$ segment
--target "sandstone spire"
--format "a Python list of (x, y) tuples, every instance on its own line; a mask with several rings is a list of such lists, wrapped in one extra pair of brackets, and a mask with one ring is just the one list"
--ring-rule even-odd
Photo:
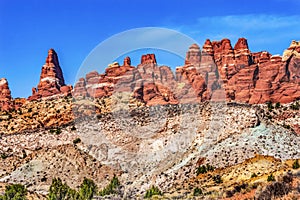
[(4, 78), (1, 78), (0, 81), (0, 110), (8, 110), (12, 108), (12, 101), (11, 92), (8, 85), (8, 81)]
[(62, 70), (59, 64), (57, 53), (53, 50), (55, 49), (50, 49), (44, 65), (43, 64), (40, 77), (40, 81), (37, 87), (32, 89), (32, 95), (27, 99), (31, 100), (35, 100), (44, 97), (48, 97), (60, 94), (70, 95), (72, 87), (70, 86), (66, 86), (65, 84), (63, 75)]

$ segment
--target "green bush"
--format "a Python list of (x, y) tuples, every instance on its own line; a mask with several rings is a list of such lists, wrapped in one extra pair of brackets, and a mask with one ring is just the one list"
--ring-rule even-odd
[(278, 102), (275, 104), (275, 108), (280, 108), (281, 105), (280, 102)]
[(275, 108), (274, 107), (271, 102), (268, 102), (266, 103), (269, 111), (271, 111)]
[(215, 175), (213, 178), (214, 182), (217, 184), (219, 184), (223, 182), (220, 175)]
[(49, 133), (50, 131), (50, 133), (58, 135), (61, 134), (62, 130), (59, 128), (55, 128), (57, 129), (50, 129)]
[(97, 188), (95, 183), (90, 179), (84, 178), (83, 182), (80, 187), (78, 192), (81, 200), (91, 200), (96, 192)]
[(147, 190), (145, 196), (143, 197), (148, 198), (150, 198), (155, 195), (162, 195), (162, 193), (159, 189), (158, 187), (154, 186), (151, 187), (151, 188)]
[(100, 190), (98, 194), (101, 196), (112, 195), (110, 194), (115, 194), (117, 193), (116, 190), (120, 185), (120, 183), (116, 175), (114, 175), (114, 176), (109, 184), (110, 185), (107, 185), (104, 189)]
[(62, 182), (60, 178), (54, 178), (50, 187), (48, 196), (48, 200), (60, 200), (67, 199), (68, 195), (69, 190), (70, 192), (70, 188), (67, 184), (63, 183)]
[(197, 186), (194, 190), (193, 195), (195, 196), (199, 196), (203, 194), (202, 190), (199, 188)]
[(91, 200), (96, 190), (96, 186), (94, 182), (91, 180), (86, 178), (85, 177), (83, 182), (80, 187), (78, 192), (75, 190), (70, 188), (67, 184), (62, 182), (60, 178), (54, 178), (50, 187), (49, 192), (47, 199), (50, 200)]
[(5, 159), (9, 156), (5, 153), (1, 153), (1, 158), (3, 159)]
[(251, 176), (251, 178), (253, 178), (257, 177), (257, 174), (255, 173), (254, 172)]
[(23, 148), (22, 151), (22, 157), (23, 159), (27, 157), (27, 154), (25, 150)]
[(267, 179), (268, 182), (273, 181), (275, 181), (275, 176), (272, 174), (270, 174)]
[(202, 165), (197, 168), (196, 172), (197, 176), (200, 174), (204, 174), (210, 171), (214, 171), (215, 168), (212, 166), (208, 164), (206, 165)]
[(77, 138), (73, 140), (73, 143), (74, 145), (80, 143), (81, 141), (81, 139), (79, 138)]
[(300, 109), (300, 105), (299, 102), (295, 102), (297, 103), (291, 105), (290, 108), (293, 110), (299, 110)]
[(290, 125), (283, 124), (283, 127), (287, 129), (291, 129)]
[(66, 199), (71, 200), (80, 200), (80, 198), (79, 193), (75, 190), (70, 188), (68, 191), (66, 198)]
[(19, 184), (12, 184), (14, 185), (10, 185), (6, 186), (6, 189), (4, 195), (0, 196), (0, 200), (26, 200), (26, 196), (27, 192), (26, 188), (23, 185)]
[(294, 168), (292, 169), (296, 169), (300, 168), (300, 165), (298, 160), (295, 160), (292, 167)]
[[(260, 192), (256, 193), (257, 198), (255, 199), (287, 199), (285, 198), (280, 198), (287, 194), (292, 190), (292, 188), (291, 184), (289, 184), (282, 182), (274, 182), (270, 184), (263, 188)], [(294, 198), (287, 198), (290, 199), (294, 199)]]

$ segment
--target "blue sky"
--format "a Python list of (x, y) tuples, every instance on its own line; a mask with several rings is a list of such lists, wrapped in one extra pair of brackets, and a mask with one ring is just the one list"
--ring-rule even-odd
[[(8, 79), (13, 97), (29, 97), (32, 88), (38, 84), (41, 68), (44, 63), (49, 48), (53, 48), (57, 51), (67, 84), (74, 84), (77, 71), (88, 54), (100, 43), (113, 35), (129, 29), (144, 27), (161, 27), (173, 29), (181, 32), (192, 38), (202, 45), (206, 38), (214, 40), (219, 40), (226, 37), (231, 39), (233, 46), (239, 37), (247, 37), (251, 52), (267, 50), (274, 54), (281, 54), (293, 39), (300, 40), (300, 0), (271, 0), (257, 1), (239, 0), (235, 1), (223, 0), (210, 1), (190, 0), (184, 1), (180, 0), (164, 1), (160, 0), (144, 1), (133, 0), (129, 1), (113, 0), (108, 1), (98, 0), (79, 0), (75, 1), (69, 0), (53, 0), (49, 1), (43, 0), (0, 0), (0, 76)], [(176, 63), (181, 59), (175, 59), (169, 63), (166, 59), (161, 58), (163, 64), (168, 64), (173, 67), (183, 63)], [(133, 64), (137, 64), (140, 59), (132, 59)], [(160, 60), (159, 55), (156, 60)]]

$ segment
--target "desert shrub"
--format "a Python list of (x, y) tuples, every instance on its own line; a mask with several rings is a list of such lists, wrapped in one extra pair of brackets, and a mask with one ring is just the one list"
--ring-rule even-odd
[(71, 200), (80, 200), (81, 199), (78, 192), (76, 190), (69, 188), (66, 198), (66, 199)]
[(210, 171), (214, 171), (215, 168), (212, 166), (208, 164), (206, 165), (202, 165), (197, 168), (196, 173), (197, 175), (202, 174), (204, 174)]
[(292, 173), (289, 172), (282, 177), (282, 181), (285, 183), (291, 183), (293, 181), (293, 177)]
[(300, 109), (300, 105), (299, 102), (294, 103), (296, 104), (291, 104), (290, 107), (292, 110), (299, 110)]
[(267, 179), (268, 182), (273, 181), (275, 181), (275, 178), (273, 174), (270, 174)]
[(81, 141), (81, 139), (79, 138), (77, 138), (73, 140), (73, 143), (74, 145), (80, 143)]
[(60, 200), (67, 199), (68, 193), (70, 191), (70, 187), (66, 184), (62, 182), (60, 178), (54, 178), (52, 181), (52, 183), (49, 189), (49, 191), (47, 199), (50, 200)]
[(298, 160), (295, 160), (292, 167), (294, 168), (292, 169), (296, 169), (300, 168), (300, 165)]
[(86, 178), (84, 178), (83, 182), (80, 187), (78, 192), (79, 194), (80, 199), (83, 200), (91, 200), (96, 192), (97, 188), (95, 182), (94, 184), (93, 180)]
[(247, 183), (243, 183), (240, 185), (236, 185), (234, 188), (233, 193), (238, 193), (242, 191), (242, 190), (247, 188), (248, 186), (248, 184)]
[(71, 188), (65, 183), (62, 182), (60, 178), (54, 178), (52, 181), (47, 198), (49, 200), (91, 200), (96, 190), (96, 186), (94, 182), (90, 179), (84, 178), (83, 182), (80, 187), (78, 192), (75, 190)]
[(10, 185), (6, 186), (6, 189), (4, 195), (0, 196), (0, 200), (25, 200), (26, 198), (27, 190), (23, 185), (19, 184), (12, 184), (14, 185)]
[(194, 197), (195, 196), (199, 196), (203, 194), (202, 190), (200, 188), (196, 187), (193, 192)]
[(154, 186), (151, 187), (151, 188), (147, 190), (145, 196), (143, 197), (148, 198), (150, 198), (155, 195), (162, 195), (162, 193), (159, 189), (158, 187)]
[(75, 131), (76, 129), (75, 125), (74, 127), (73, 125), (71, 128), (71, 131)]
[(217, 175), (213, 176), (213, 179), (216, 184), (219, 184), (223, 182), (221, 176), (220, 175)]
[(291, 189), (291, 186), (289, 184), (282, 182), (275, 182), (268, 185), (257, 195), (256, 194), (257, 199), (262, 199), (269, 200), (274, 199), (278, 197), (280, 197), (284, 195), (288, 194)]
[(62, 131), (61, 128), (55, 128), (57, 129), (53, 128), (55, 129), (50, 129), (49, 133), (50, 131), (50, 133), (58, 135), (61, 134)]
[(229, 198), (233, 196), (234, 194), (231, 190), (227, 190), (229, 191), (225, 191), (227, 192), (225, 193), (227, 198)]
[(274, 107), (271, 102), (268, 102), (266, 103), (269, 111), (271, 111), (275, 108)]
[(251, 178), (253, 178), (257, 177), (257, 174), (256, 173), (252, 173)]
[(280, 108), (281, 105), (280, 102), (278, 102), (275, 104), (275, 108)]
[(291, 128), (290, 125), (284, 124), (283, 123), (283, 127), (287, 129), (290, 129)]
[(17, 114), (22, 115), (23, 114), (21, 109), (20, 108), (17, 110)]
[(99, 191), (99, 195), (102, 196), (110, 195), (112, 194), (116, 194), (117, 192), (118, 187), (121, 185), (116, 175), (114, 175), (114, 176), (109, 184), (103, 189)]
[(2, 159), (6, 159), (8, 156), (9, 155), (5, 153), (1, 153), (1, 157)]
[(23, 159), (27, 157), (27, 154), (25, 150), (23, 148), (22, 151), (22, 157)]

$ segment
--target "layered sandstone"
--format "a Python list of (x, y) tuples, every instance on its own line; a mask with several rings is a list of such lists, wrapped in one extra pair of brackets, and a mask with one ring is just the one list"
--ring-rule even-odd
[(45, 97), (49, 97), (62, 94), (66, 96), (71, 95), (72, 87), (73, 86), (66, 86), (65, 83), (61, 67), (60, 67), (57, 54), (54, 50), (55, 49), (51, 49), (48, 51), (48, 55), (44, 64), (41, 71), (40, 80), (38, 85), (37, 88), (32, 88), (32, 95), (27, 99), (32, 100), (36, 100)]
[(106, 97), (110, 96), (115, 92), (129, 92), (132, 96), (148, 105), (196, 102), (209, 100), (218, 101), (230, 101), (256, 104), (268, 102), (278, 102), (287, 103), (300, 98), (300, 46), (299, 42), (293, 41), (288, 49), (284, 52), (283, 57), (276, 55), (272, 55), (268, 52), (264, 51), (253, 53), (249, 50), (248, 41), (244, 38), (239, 38), (233, 48), (229, 39), (224, 39), (220, 41), (211, 41), (207, 39), (204, 44), (202, 49), (196, 44), (192, 44), (187, 51), (184, 66), (178, 67), (177, 66), (175, 76), (170, 68), (166, 66), (157, 66), (156, 58), (154, 54), (149, 54), (141, 56), (141, 63), (136, 67), (131, 66), (131, 61), (129, 57), (125, 58), (122, 67), (117, 63), (110, 64), (103, 75), (96, 72), (92, 72), (86, 75), (86, 79), (80, 79), (75, 86), (74, 93), (79, 96)]
[(88, 73), (85, 78), (81, 78), (75, 85), (73, 93), (75, 97), (86, 96), (97, 98), (108, 97), (112, 95), (116, 92), (123, 92), (132, 93), (132, 96), (148, 105), (164, 104), (171, 103), (179, 103), (172, 92), (172, 88), (176, 83), (175, 78), (170, 68), (166, 66), (157, 67), (156, 60), (154, 53), (141, 56), (141, 63), (136, 67), (131, 66), (131, 61), (129, 57), (125, 58), (122, 67), (117, 63), (110, 64), (103, 75), (95, 71)]
[(189, 48), (188, 52), (186, 54), (185, 65), (192, 65), (196, 66), (200, 64), (201, 60), (201, 52), (200, 47), (196, 44), (192, 44)]

